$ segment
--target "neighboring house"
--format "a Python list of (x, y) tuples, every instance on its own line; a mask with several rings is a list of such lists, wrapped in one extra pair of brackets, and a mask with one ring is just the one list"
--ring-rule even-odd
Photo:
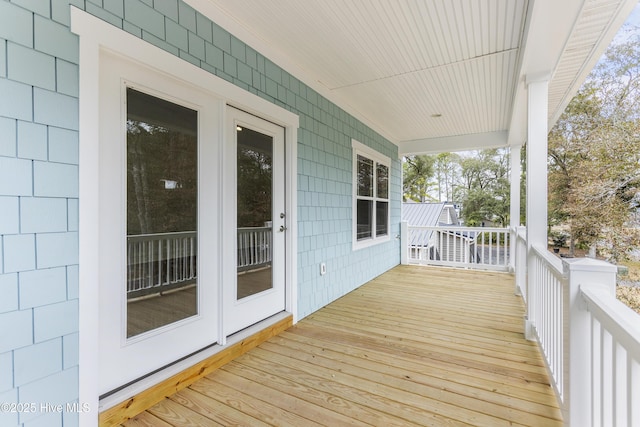
[(439, 203), (420, 203), (406, 202), (402, 204), (402, 221), (407, 221), (409, 225), (420, 226), (459, 226), (460, 224), (455, 204), (443, 202)]
[[(441, 261), (459, 263), (472, 263), (476, 261), (476, 232), (452, 229), (451, 226), (460, 227), (455, 205), (448, 203), (402, 203), (402, 220), (412, 227), (430, 227), (421, 230), (415, 229), (409, 236), (410, 257), (420, 260)], [(442, 227), (442, 229), (436, 229), (432, 227)]]
[[(221, 0), (0, 0), (0, 362), (0, 401), (26, 410), (0, 412), (0, 426), (93, 426), (112, 397), (149, 387), (156, 377), (168, 377), (174, 363), (202, 349), (222, 347), (248, 327), (267, 328), (274, 317), (291, 314), (296, 322), (400, 263), (401, 157), (408, 154), (498, 146), (514, 146), (512, 171), (519, 167), (519, 147), (527, 141), (528, 203), (531, 238), (546, 240), (546, 178), (546, 129), (553, 124), (636, 1), (495, 0), (472, 6), (458, 0), (368, 2)], [(157, 318), (140, 308), (150, 296), (127, 297), (127, 284), (174, 282), (177, 270), (190, 285), (180, 287), (185, 311), (167, 309), (175, 319)], [(238, 273), (238, 228), (260, 227), (270, 222), (272, 236), (249, 247), (271, 249), (256, 288), (246, 272)], [(140, 240), (147, 245), (134, 260), (132, 245)], [(136, 314), (147, 323), (130, 325)], [(151, 258), (165, 273), (150, 269)], [(511, 191), (519, 192), (518, 172)]]

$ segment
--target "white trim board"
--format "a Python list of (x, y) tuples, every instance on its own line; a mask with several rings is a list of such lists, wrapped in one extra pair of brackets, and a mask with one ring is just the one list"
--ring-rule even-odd
[(97, 425), (99, 406), (99, 387), (96, 373), (99, 368), (98, 335), (98, 260), (100, 255), (97, 251), (99, 216), (99, 198), (96, 190), (99, 186), (98, 170), (99, 112), (99, 87), (100, 51), (107, 51), (156, 69), (202, 90), (206, 90), (222, 101), (285, 127), (287, 176), (286, 181), (287, 195), (286, 206), (288, 219), (286, 277), (287, 285), (286, 310), (293, 314), (295, 324), (297, 317), (297, 132), (299, 124), (298, 116), (148, 43), (77, 8), (71, 6), (71, 31), (79, 36), (79, 173), (80, 177), (79, 192), (79, 262), (80, 266), (79, 313), (80, 336), (79, 351), (79, 402), (89, 405), (90, 410), (80, 414), (80, 425)]

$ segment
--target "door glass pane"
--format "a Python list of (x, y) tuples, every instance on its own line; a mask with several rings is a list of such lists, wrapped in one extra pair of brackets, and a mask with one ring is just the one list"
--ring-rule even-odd
[(127, 88), (127, 314), (127, 337), (131, 337), (197, 314), (197, 112), (170, 102)]
[(237, 285), (237, 299), (241, 299), (272, 288), (272, 210), (273, 138), (245, 127), (236, 126), (237, 140)]

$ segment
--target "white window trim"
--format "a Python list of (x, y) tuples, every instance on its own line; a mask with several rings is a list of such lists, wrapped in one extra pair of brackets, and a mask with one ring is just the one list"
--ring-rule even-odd
[(358, 189), (357, 182), (357, 156), (362, 155), (374, 161), (374, 172), (376, 169), (375, 164), (381, 164), (387, 167), (390, 175), (391, 169), (391, 162), (390, 158), (352, 138), (352, 229), (352, 250), (358, 250), (382, 243), (390, 241), (390, 209), (391, 201), (390, 194), (387, 195), (388, 208), (387, 216), (388, 222), (386, 235), (380, 236), (375, 236), (376, 224), (376, 214), (375, 201), (384, 199), (379, 199), (376, 194), (377, 181), (374, 177), (374, 203), (372, 215), (372, 221), (374, 236), (370, 238), (359, 240), (357, 238), (357, 203), (358, 197), (357, 193)]
[[(99, 154), (98, 149), (100, 114), (98, 102), (99, 88), (100, 50), (106, 50), (162, 71), (202, 88), (206, 87), (227, 105), (232, 105), (285, 127), (286, 153), (286, 207), (288, 214), (289, 231), (286, 242), (287, 248), (285, 310), (293, 314), (294, 323), (298, 321), (297, 297), (297, 131), (299, 124), (298, 116), (185, 61), (88, 13), (71, 6), (71, 31), (79, 36), (79, 132), (80, 148), (79, 169), (80, 219), (79, 242), (79, 336), (79, 401), (90, 406), (90, 410), (80, 413), (80, 425), (98, 426), (99, 398), (99, 387), (96, 373), (99, 368), (98, 333), (98, 269), (99, 254), (97, 248), (99, 222), (99, 197), (95, 189), (99, 188), (98, 165)], [(184, 363), (197, 363), (194, 357)], [(175, 365), (174, 370), (183, 365)]]

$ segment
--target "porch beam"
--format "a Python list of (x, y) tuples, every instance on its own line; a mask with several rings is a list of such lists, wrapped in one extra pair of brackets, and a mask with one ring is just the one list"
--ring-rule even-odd
[(428, 138), (400, 142), (399, 147), (399, 158), (406, 155), (429, 154), (435, 154), (445, 152), (450, 152), (501, 147), (505, 147), (507, 144), (508, 131), (497, 131), (493, 132), (459, 135), (446, 137)]

